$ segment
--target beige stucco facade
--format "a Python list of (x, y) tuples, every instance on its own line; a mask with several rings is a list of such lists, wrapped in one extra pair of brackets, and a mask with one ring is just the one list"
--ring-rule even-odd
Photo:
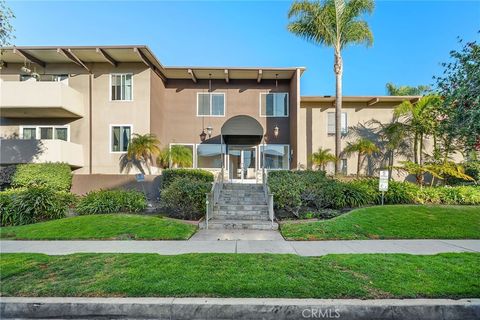
[[(37, 145), (47, 145), (49, 149), (30, 162), (63, 161), (71, 164), (77, 174), (121, 174), (119, 160), (123, 152), (112, 152), (112, 126), (129, 126), (132, 134), (155, 133), (164, 148), (178, 143), (192, 146), (194, 160), (192, 165), (197, 167), (196, 148), (203, 144), (223, 144), (222, 128), (229, 120), (237, 116), (249, 116), (262, 127), (261, 139), (256, 142), (253, 169), (260, 170), (260, 150), (264, 144), (270, 145), (287, 146), (285, 168), (296, 169), (313, 168), (308, 157), (319, 148), (334, 150), (334, 135), (327, 132), (329, 112), (334, 112), (334, 99), (330, 97), (300, 97), (301, 78), (304, 68), (253, 68), (163, 67), (147, 47), (77, 47), (69, 49), (41, 47), (37, 48), (9, 49), (5, 55), (7, 64), (0, 71), (0, 142), (3, 152), (0, 165), (28, 162), (20, 153), (28, 154), (28, 143), (15, 141), (23, 136), (22, 128), (59, 127), (68, 127), (68, 140), (60, 142), (40, 141), (37, 130)], [(413, 101), (419, 97), (344, 97), (343, 110), (346, 114), (347, 128), (364, 124), (373, 119), (385, 123), (392, 121), (393, 109), (405, 99)], [(288, 93), (288, 113), (283, 116), (262, 116), (260, 111), (262, 95), (271, 93)], [(224, 94), (224, 114), (217, 116), (198, 116), (198, 96), (209, 92)], [(130, 99), (115, 101), (111, 99), (112, 77), (116, 74), (131, 74), (132, 90)], [(68, 75), (68, 79), (57, 81), (20, 81), (25, 65), (42, 76), (53, 75)], [(356, 156), (349, 156), (347, 160), (347, 174), (354, 174), (357, 169)], [(212, 135), (202, 142), (199, 134), (211, 127)], [(347, 134), (342, 140), (342, 147), (355, 138)], [(228, 165), (228, 156), (223, 161)], [(327, 169), (333, 172), (333, 165)]]

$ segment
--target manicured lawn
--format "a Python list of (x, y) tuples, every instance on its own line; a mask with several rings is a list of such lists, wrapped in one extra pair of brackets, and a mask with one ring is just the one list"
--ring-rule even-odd
[(126, 240), (130, 239), (141, 240), (145, 239), (154, 240), (182, 240), (190, 238), (196, 231), (196, 226), (179, 221), (155, 216), (146, 216), (130, 214), (105, 214), (101, 215), (90, 215), (73, 217), (28, 225), (0, 228), (0, 238), (5, 239), (48, 240), (100, 239), (113, 239)]
[(325, 240), (348, 239), (469, 239), (480, 239), (480, 206), (431, 206), (393, 205), (391, 206), (380, 206), (358, 209), (346, 214), (330, 220), (310, 222), (287, 222), (281, 225), (281, 232), (286, 239), (293, 240)]
[(399, 254), (383, 254), (331, 255), (320, 257), (302, 257), (294, 255), (252, 254), (191, 254), (172, 256), (165, 256), (154, 254), (78, 254), (62, 256), (50, 256), (39, 254), (2, 254), (0, 259), (1, 285), (0, 296), (93, 296), (137, 297), (152, 296), (196, 297), (345, 298), (471, 298), (480, 296), (480, 254), (470, 253), (453, 253), (430, 256), (418, 256)]

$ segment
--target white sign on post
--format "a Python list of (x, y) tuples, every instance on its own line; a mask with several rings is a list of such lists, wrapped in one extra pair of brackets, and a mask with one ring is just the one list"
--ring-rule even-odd
[(389, 175), (387, 170), (382, 170), (380, 171), (379, 180), (379, 191), (385, 192), (388, 191), (388, 175)]
[(388, 192), (388, 182), (389, 174), (388, 170), (381, 170), (379, 176), (379, 191), (383, 192), (382, 193), (381, 205), (382, 204), (383, 206), (384, 202), (384, 194), (387, 190)]

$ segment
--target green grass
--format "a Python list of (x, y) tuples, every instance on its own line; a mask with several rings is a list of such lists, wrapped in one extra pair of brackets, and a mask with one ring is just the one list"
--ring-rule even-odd
[(149, 216), (129, 214), (104, 214), (100, 215), (89, 215), (66, 218), (62, 219), (22, 226), (4, 227), (0, 228), (0, 238), (4, 239), (45, 240), (55, 240), (94, 239), (113, 239), (126, 240), (130, 239), (141, 240), (182, 240), (190, 238), (196, 231), (196, 226), (179, 221), (155, 216)]
[(293, 255), (253, 254), (189, 254), (173, 256), (165, 256), (154, 254), (78, 254), (62, 256), (50, 256), (39, 254), (0, 254), (1, 296), (42, 296), (145, 297), (163, 296), (174, 297), (260, 297), (285, 298), (471, 298), (480, 296), (480, 253), (459, 253), (419, 256), (400, 254), (375, 254), (331, 255), (320, 257), (304, 257)]
[(310, 222), (287, 222), (281, 225), (281, 232), (286, 239), (293, 240), (317, 240), (360, 239), (480, 239), (480, 206), (428, 206), (396, 205), (394, 206), (378, 206), (358, 209), (346, 214), (330, 220)]

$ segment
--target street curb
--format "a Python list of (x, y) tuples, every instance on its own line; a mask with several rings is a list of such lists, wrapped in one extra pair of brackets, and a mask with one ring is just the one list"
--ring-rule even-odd
[(378, 319), (401, 320), (421, 319), (436, 320), (459, 320), (480, 319), (480, 299), (463, 299), (459, 300), (443, 299), (387, 299), (383, 300), (331, 299), (300, 299), (214, 298), (82, 298), (60, 297), (51, 298), (21, 297), (0, 297), (0, 318), (5, 319), (115, 319), (216, 319), (252, 319), (279, 320), (302, 319), (339, 319), (374, 320)]

